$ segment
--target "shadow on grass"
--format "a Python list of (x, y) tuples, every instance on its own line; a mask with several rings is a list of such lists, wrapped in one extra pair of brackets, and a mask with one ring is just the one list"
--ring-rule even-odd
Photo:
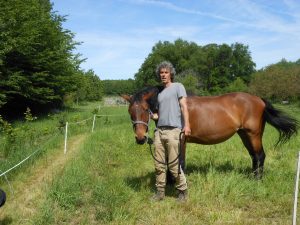
[(155, 176), (154, 172), (150, 172), (145, 175), (136, 177), (129, 177), (125, 179), (125, 183), (136, 192), (140, 192), (141, 190), (148, 189), (153, 189), (154, 191), (155, 183)]
[(250, 167), (245, 168), (239, 167), (238, 168), (234, 167), (230, 161), (227, 161), (223, 163), (218, 165), (215, 165), (210, 162), (208, 162), (204, 164), (200, 164), (192, 163), (187, 166), (185, 173), (188, 175), (189, 175), (192, 173), (199, 173), (205, 175), (207, 175), (212, 169), (219, 173), (226, 174), (226, 173), (230, 173), (235, 171), (248, 177), (252, 175), (252, 168)]
[[(193, 173), (199, 173), (206, 176), (211, 170), (215, 170), (218, 173), (223, 174), (227, 174), (235, 172), (241, 175), (250, 179), (253, 178), (252, 168), (248, 167), (239, 167), (237, 168), (232, 165), (230, 161), (227, 161), (222, 164), (214, 165), (209, 162), (203, 165), (192, 163), (188, 165), (184, 174), (189, 175)], [(125, 179), (125, 183), (136, 192), (141, 192), (148, 189), (152, 192), (156, 192), (155, 185), (155, 175), (154, 171), (141, 176), (132, 177), (128, 177)], [(175, 191), (175, 181), (169, 178), (169, 175), (167, 179), (168, 181), (166, 187), (166, 195), (174, 195)]]
[[(140, 192), (147, 189), (154, 193), (156, 191), (155, 184), (155, 174), (154, 172), (150, 172), (146, 174), (146, 175), (138, 177), (129, 177), (125, 179), (125, 183), (136, 192)], [(167, 178), (166, 193), (167, 197), (169, 194), (170, 196), (174, 195), (175, 191), (175, 180), (171, 175), (170, 173), (167, 173)]]
[(4, 217), (3, 219), (0, 219), (0, 224), (3, 225), (7, 225), (12, 224), (13, 221), (11, 217), (6, 217), (8, 216)]

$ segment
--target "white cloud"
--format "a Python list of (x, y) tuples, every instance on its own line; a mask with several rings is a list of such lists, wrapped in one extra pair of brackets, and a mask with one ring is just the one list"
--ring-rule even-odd
[(190, 9), (182, 7), (180, 7), (172, 3), (163, 1), (155, 0), (132, 0), (128, 2), (139, 4), (148, 4), (155, 5), (157, 6), (166, 8), (180, 13), (191, 14), (209, 17), (212, 18), (229, 22), (234, 22), (239, 23), (239, 21), (236, 21), (229, 18), (218, 15), (219, 14), (210, 13), (198, 10)]
[[(278, 16), (267, 11), (263, 5), (258, 4), (253, 1), (246, 0), (232, 1), (224, 1), (219, 5), (219, 1), (215, 2), (216, 10), (219, 13), (210, 13), (198, 10), (181, 7), (178, 6), (173, 3), (163, 1), (145, 0), (132, 0), (131, 3), (142, 4), (149, 4), (154, 5), (172, 10), (176, 12), (188, 14), (192, 14), (211, 18), (219, 20), (223, 22), (229, 23), (240, 26), (245, 27), (249, 27), (255, 29), (267, 30), (272, 32), (285, 33), (292, 35), (299, 35), (300, 31), (300, 25), (298, 22), (293, 24), (284, 21)], [(288, 4), (291, 8), (299, 5), (293, 1), (286, 0), (286, 4)], [(299, 14), (289, 14), (295, 18), (298, 18)]]
[[(282, 58), (289, 60), (295, 60), (299, 58), (300, 44), (300, 3), (294, 0), (266, 1), (234, 0), (228, 0), (220, 2), (220, 0), (186, 1), (140, 0), (119, 0), (117, 5), (112, 0), (100, 1), (105, 10), (109, 10), (111, 5), (124, 7), (118, 9), (120, 13), (115, 15), (119, 18), (112, 17), (109, 11), (101, 11), (100, 3), (92, 7), (91, 1), (84, 1), (82, 13), (78, 8), (74, 12), (68, 9), (69, 19), (76, 17), (74, 23), (68, 28), (76, 33), (76, 40), (84, 42), (78, 49), (88, 61), (82, 65), (87, 69), (92, 68), (99, 74), (101, 79), (107, 79), (114, 75), (116, 79), (133, 77), (155, 44), (159, 41), (173, 41), (178, 38), (204, 45), (211, 43), (225, 43), (229, 44), (239, 42), (248, 45), (254, 60), (257, 64), (258, 68), (276, 62)], [(160, 20), (156, 20), (156, 12), (161, 9), (167, 12)], [(130, 17), (128, 9), (132, 9)], [(64, 5), (72, 4), (68, 1)]]

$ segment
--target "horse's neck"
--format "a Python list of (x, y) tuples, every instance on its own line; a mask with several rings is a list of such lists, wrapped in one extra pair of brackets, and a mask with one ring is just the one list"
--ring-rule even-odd
[(157, 113), (158, 111), (158, 95), (161, 90), (157, 87), (155, 89), (155, 94), (147, 101), (150, 107), (150, 109), (153, 113)]
[(158, 107), (157, 96), (154, 96), (150, 99), (149, 99), (148, 103), (151, 111), (154, 113), (157, 113), (158, 111)]

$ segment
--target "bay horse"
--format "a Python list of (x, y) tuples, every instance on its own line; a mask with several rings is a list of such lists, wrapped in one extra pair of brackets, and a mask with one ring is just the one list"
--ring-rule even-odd
[[(191, 131), (191, 135), (184, 138), (181, 153), (181, 158), (180, 163), (183, 169), (185, 169), (185, 158), (186, 142), (208, 145), (221, 143), (227, 140), (237, 133), (251, 156), (252, 162), (252, 170), (256, 178), (262, 178), (265, 155), (262, 139), (266, 122), (275, 127), (279, 134), (279, 138), (276, 144), (284, 143), (297, 133), (299, 125), (298, 121), (272, 106), (270, 102), (257, 96), (241, 92), (231, 93), (218, 96), (187, 96), (187, 102)], [(150, 121), (151, 113), (158, 113), (158, 108), (157, 97), (163, 87), (157, 86), (155, 87), (146, 87), (136, 93), (132, 96), (126, 95), (121, 95), (129, 104), (128, 112), (129, 112), (135, 133), (136, 143), (141, 144), (146, 143), (148, 138), (148, 128)]]

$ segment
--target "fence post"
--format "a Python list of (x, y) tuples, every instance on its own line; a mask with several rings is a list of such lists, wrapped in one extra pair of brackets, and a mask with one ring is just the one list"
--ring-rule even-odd
[(65, 133), (65, 139), (64, 150), (64, 154), (66, 154), (67, 150), (67, 140), (68, 126), (68, 122), (66, 122)]
[(299, 178), (300, 162), (300, 152), (299, 150), (298, 155), (297, 169), (295, 185), (294, 201), (293, 218), (293, 223), (291, 224), (296, 225), (297, 217), (297, 207), (298, 195), (299, 187), (298, 189), (299, 182)]
[(95, 122), (96, 114), (94, 114), (92, 128), (92, 133), (94, 130)]

